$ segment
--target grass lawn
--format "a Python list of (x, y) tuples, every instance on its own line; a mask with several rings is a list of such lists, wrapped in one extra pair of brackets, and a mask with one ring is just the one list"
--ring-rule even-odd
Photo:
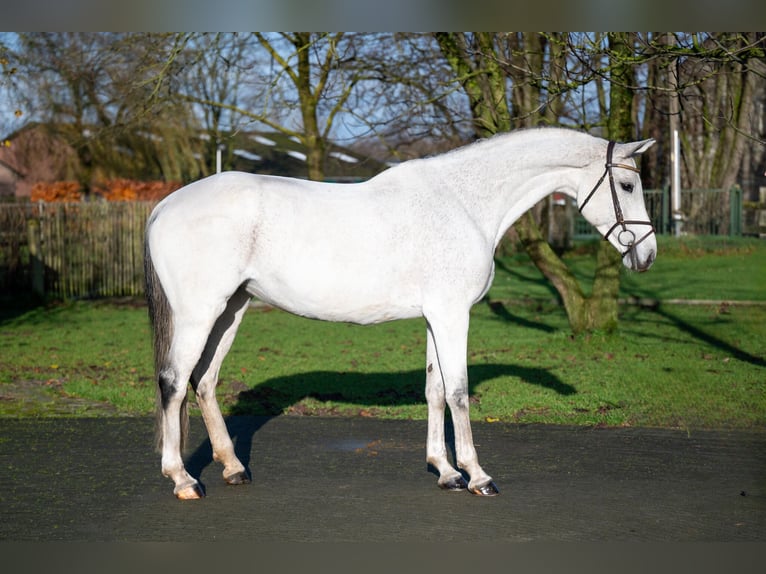
[[(624, 273), (621, 297), (659, 300), (650, 308), (630, 304), (622, 305), (619, 332), (571, 338), (563, 309), (557, 304), (554, 291), (523, 254), (502, 258), (488, 300), (473, 307), (469, 348), (469, 371), (472, 418), (480, 420), (583, 425), (766, 429), (766, 245), (766, 241), (707, 238), (680, 241), (662, 237), (657, 263), (647, 274)], [(410, 320), (365, 327), (312, 321), (267, 308), (251, 308), (220, 374), (219, 399), (227, 414), (308, 414), (424, 418), (425, 329), (423, 320)], [(98, 405), (110, 405), (113, 414), (142, 415), (153, 411), (154, 388), (148, 319), (140, 301), (62, 303), (23, 311), (6, 305), (0, 316), (0, 416), (49, 416), (61, 413), (50, 405), (71, 400), (70, 416), (101, 414)], [(588, 287), (594, 264), (587, 245), (567, 255), (567, 260)], [(678, 299), (727, 301), (689, 305), (666, 303)], [(759, 301), (765, 305), (736, 305), (737, 301)]]

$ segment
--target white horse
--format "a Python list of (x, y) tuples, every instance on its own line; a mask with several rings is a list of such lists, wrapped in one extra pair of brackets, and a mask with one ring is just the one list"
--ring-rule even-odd
[[(470, 308), (486, 294), (493, 280), (495, 247), (508, 229), (526, 210), (553, 191), (575, 198), (584, 216), (622, 253), (624, 265), (638, 271), (648, 270), (656, 256), (656, 239), (644, 205), (641, 182), (633, 158), (653, 145), (654, 140), (617, 144), (573, 130), (544, 128), (502, 134), (435, 157), (404, 162), (361, 184), (333, 184), (232, 172), (214, 175), (188, 185), (165, 198), (154, 210), (146, 226), (146, 291), (154, 334), (155, 364), (158, 383), (158, 443), (161, 447), (163, 474), (173, 479), (175, 496), (188, 500), (204, 496), (197, 480), (186, 472), (181, 455), (188, 417), (186, 411), (187, 383), (194, 389), (212, 445), (214, 460), (223, 463), (223, 478), (229, 485), (249, 482), (247, 471), (236, 456), (215, 396), (218, 373), (252, 297), (301, 316), (329, 321), (365, 324), (424, 316), (427, 330), (425, 388), (428, 407), (427, 460), (439, 473), (438, 486), (449, 490), (466, 489), (479, 495), (498, 495), (498, 489), (479, 464), (470, 426), (467, 372), (467, 342)], [(468, 475), (469, 481), (448, 461), (444, 427), (445, 405), (449, 405), (454, 427), (456, 465)]]

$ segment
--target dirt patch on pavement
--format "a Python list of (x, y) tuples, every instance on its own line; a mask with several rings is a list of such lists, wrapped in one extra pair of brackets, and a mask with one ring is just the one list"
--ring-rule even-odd
[(108, 403), (69, 396), (64, 391), (60, 382), (53, 380), (22, 380), (24, 381), (4, 382), (0, 383), (0, 416), (23, 417), (46, 416), (117, 416), (119, 413), (115, 407)]

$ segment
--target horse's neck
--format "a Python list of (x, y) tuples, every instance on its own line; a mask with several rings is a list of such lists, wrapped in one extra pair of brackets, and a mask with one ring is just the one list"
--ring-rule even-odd
[[(481, 143), (456, 152), (454, 157), (440, 165), (435, 165), (441, 179), (471, 212), (476, 214), (476, 221), (483, 227), (488, 240), (497, 244), (511, 225), (543, 198), (555, 191), (560, 191), (572, 195), (575, 191), (570, 185), (572, 168), (565, 165), (558, 159), (565, 155), (571, 155), (574, 142), (563, 133), (544, 141), (539, 134), (530, 134), (530, 138), (514, 137)], [(578, 163), (569, 159), (568, 163)]]

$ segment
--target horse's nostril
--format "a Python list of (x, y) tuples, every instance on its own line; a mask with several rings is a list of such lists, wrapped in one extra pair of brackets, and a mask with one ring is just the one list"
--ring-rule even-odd
[(647, 257), (643, 264), (639, 265), (639, 271), (646, 271), (650, 268), (653, 263), (655, 259), (656, 255), (654, 251), (652, 251)]

